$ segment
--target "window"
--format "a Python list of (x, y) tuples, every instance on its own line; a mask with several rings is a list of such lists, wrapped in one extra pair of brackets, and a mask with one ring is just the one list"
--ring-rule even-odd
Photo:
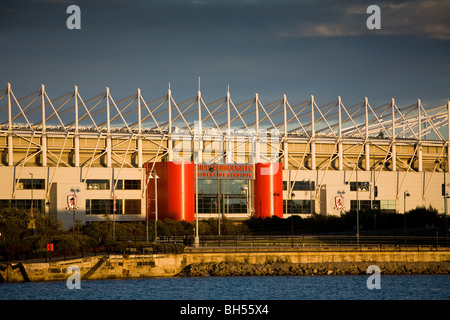
[(249, 196), (248, 194), (247, 196), (249, 180), (237, 180), (231, 179), (227, 180), (225, 179), (219, 181), (220, 185), (220, 199), (218, 199), (218, 183), (217, 179), (202, 179), (198, 181), (198, 213), (217, 213), (217, 202), (220, 201), (220, 212), (225, 214), (240, 213), (247, 213), (247, 200)]
[(305, 190), (303, 191), (315, 190), (315, 182), (313, 181), (295, 181), (294, 183), (293, 181), (293, 186), (292, 190), (294, 191)]
[[(386, 212), (395, 212), (396, 208), (396, 201), (394, 200), (359, 200), (359, 210), (380, 210)], [(358, 202), (357, 200), (351, 200), (351, 210), (356, 210)]]
[[(226, 195), (230, 195), (232, 194), (237, 195), (242, 194), (243, 196), (248, 188), (248, 180), (233, 180), (220, 180), (220, 191), (221, 195), (225, 194)], [(198, 193), (206, 195), (216, 195), (218, 192), (218, 183), (217, 179), (205, 180), (198, 180)]]
[[(350, 182), (350, 191), (364, 191), (369, 191), (369, 182), (358, 182), (358, 184), (355, 182)], [(357, 186), (358, 186), (358, 190), (357, 190)]]
[[(29, 210), (31, 207), (31, 200), (5, 199), (4, 200), (0, 200), (0, 209), (12, 207), (17, 207), (18, 209), (22, 209)], [(33, 210), (39, 210), (42, 214), (44, 211), (44, 200), (38, 199), (33, 199)]]
[(243, 190), (248, 190), (248, 180), (223, 180), (222, 188), (223, 192), (225, 195), (229, 195), (233, 194), (234, 195), (244, 195), (245, 191)]
[(86, 214), (98, 214), (102, 215), (109, 214), (123, 214), (123, 209), (122, 200), (116, 200), (116, 210), (114, 213), (114, 200), (110, 199), (87, 199), (86, 202)]
[(141, 188), (141, 180), (117, 180), (115, 182), (117, 181), (116, 190), (140, 190)]
[(88, 190), (109, 190), (110, 188), (110, 180), (106, 179), (86, 179), (85, 182)]
[[(292, 191), (306, 191), (315, 190), (315, 181), (293, 181), (292, 180), (291, 185), (293, 185)], [(287, 190), (288, 182), (289, 181), (283, 181), (283, 190)]]
[(309, 214), (315, 211), (311, 209), (314, 208), (314, 200), (284, 200), (284, 213), (291, 214)]
[(225, 203), (225, 208), (223, 209), (225, 214), (234, 213), (247, 213), (247, 206), (246, 199), (245, 195), (225, 195), (225, 197), (223, 200)]
[(201, 213), (216, 213), (217, 211), (217, 203), (216, 196), (204, 195), (199, 195), (198, 198), (198, 212)]
[(135, 214), (140, 215), (141, 213), (141, 200), (139, 199), (126, 199), (124, 200), (125, 204), (125, 210), (124, 214)]
[(351, 200), (350, 203), (350, 209), (352, 210), (356, 210), (357, 208), (358, 202), (359, 204), (359, 210), (370, 210), (378, 205), (378, 209), (379, 207), (379, 201), (363, 200)]
[(124, 189), (127, 190), (140, 190), (141, 188), (141, 180), (124, 180)]
[(45, 179), (19, 179), (17, 185), (17, 189), (20, 190), (28, 190), (32, 189), (41, 190), (45, 190)]
[[(220, 212), (224, 214), (247, 213), (246, 195), (238, 195), (226, 194), (221, 197), (220, 202)], [(218, 213), (217, 202), (217, 196), (205, 195), (199, 195), (198, 200), (198, 213)]]
[(384, 211), (391, 212), (395, 212), (396, 208), (396, 201), (394, 200), (381, 200), (380, 203), (380, 209)]

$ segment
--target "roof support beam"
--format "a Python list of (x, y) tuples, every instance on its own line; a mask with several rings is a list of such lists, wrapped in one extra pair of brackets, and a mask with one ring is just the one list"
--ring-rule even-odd
[(341, 98), (342, 97), (338, 96), (338, 143), (338, 168), (341, 172), (343, 169), (343, 152), (342, 133), (342, 123), (341, 104)]
[(397, 171), (397, 160), (396, 141), (395, 143), (396, 136), (395, 117), (395, 110), (394, 105), (395, 107), (395, 101), (393, 97), (391, 101), (392, 122), (392, 131), (391, 150), (391, 170), (393, 171)]
[(311, 170), (316, 170), (316, 151), (315, 132), (315, 128), (314, 109), (314, 97), (315, 96), (311, 95), (311, 101), (310, 99), (311, 107), (311, 142), (310, 146), (311, 160)]

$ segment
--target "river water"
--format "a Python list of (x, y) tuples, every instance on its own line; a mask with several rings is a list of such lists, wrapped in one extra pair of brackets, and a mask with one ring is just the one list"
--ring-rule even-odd
[(241, 300), (375, 300), (450, 300), (450, 275), (381, 275), (379, 279), (379, 288), (369, 289), (367, 285), (369, 276), (271, 276), (259, 277), (212, 277), (162, 278), (119, 280), (92, 280), (80, 282), (80, 289), (69, 289), (65, 281), (51, 282), (19, 283), (0, 284), (0, 300)]

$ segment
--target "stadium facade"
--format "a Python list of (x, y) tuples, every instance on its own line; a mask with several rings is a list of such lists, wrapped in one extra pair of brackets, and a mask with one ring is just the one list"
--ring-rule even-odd
[(398, 107), (394, 99), (379, 107), (372, 107), (367, 98), (351, 106), (345, 106), (340, 97), (328, 104), (319, 107), (313, 95), (303, 102), (292, 104), (284, 94), (279, 100), (264, 105), (257, 94), (246, 101), (235, 104), (228, 89), (224, 98), (205, 104), (200, 89), (193, 98), (177, 103), (171, 90), (159, 98), (147, 101), (139, 89), (128, 97), (116, 102), (109, 89), (86, 101), (77, 88), (57, 98), (51, 100), (44, 85), (36, 91), (20, 98), (15, 96), (10, 84), (0, 92), (0, 174), (3, 181), (0, 185), (0, 207), (15, 206), (26, 208), (37, 208), (49, 215), (56, 215), (68, 229), (76, 218), (83, 223), (97, 221), (143, 221), (156, 218), (192, 221), (223, 216), (235, 220), (245, 220), (252, 216), (259, 217), (320, 214), (337, 215), (350, 209), (365, 208), (402, 212), (420, 206), (431, 206), (446, 213), (450, 165), (449, 124), (450, 103), (441, 106), (424, 108), (420, 100), (410, 106)]

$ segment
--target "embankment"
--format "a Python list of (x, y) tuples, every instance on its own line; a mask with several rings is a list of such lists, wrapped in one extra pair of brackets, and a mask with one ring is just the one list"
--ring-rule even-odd
[(362, 275), (367, 274), (367, 268), (371, 265), (377, 265), (383, 275), (428, 274), (450, 274), (450, 262), (383, 262), (381, 263), (373, 261), (374, 262), (339, 262), (317, 263), (286, 263), (274, 262), (251, 264), (236, 262), (204, 263), (191, 264), (183, 269), (178, 276), (198, 276), (202, 277), (207, 276), (283, 276), (290, 275), (299, 276), (304, 275), (308, 276), (315, 275)]
[(307, 251), (275, 252), (271, 251), (245, 252), (234, 251), (230, 252), (188, 252), (177, 254), (159, 254), (115, 255), (95, 256), (63, 261), (54, 261), (42, 263), (30, 263), (0, 264), (0, 282), (51, 281), (66, 281), (70, 274), (66, 273), (69, 266), (78, 266), (82, 280), (97, 279), (123, 279), (157, 277), (192, 276), (216, 276), (269, 275), (317, 275), (364, 274), (368, 266), (374, 264), (380, 266), (382, 274), (450, 274), (450, 250), (441, 249), (437, 251), (339, 251)]

